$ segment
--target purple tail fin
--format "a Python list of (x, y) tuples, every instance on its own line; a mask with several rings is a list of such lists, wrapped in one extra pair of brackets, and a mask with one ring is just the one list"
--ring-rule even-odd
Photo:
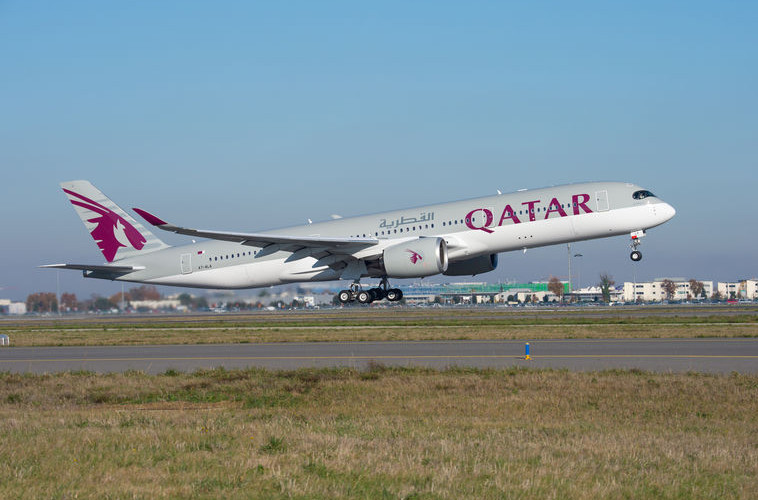
[(93, 238), (102, 252), (107, 262), (111, 262), (122, 259), (159, 250), (168, 246), (156, 237), (109, 199), (88, 181), (80, 180), (60, 183), (62, 188)]

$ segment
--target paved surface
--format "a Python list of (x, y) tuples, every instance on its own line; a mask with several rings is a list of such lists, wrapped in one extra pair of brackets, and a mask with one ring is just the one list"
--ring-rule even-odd
[(120, 372), (128, 370), (138, 370), (150, 373), (162, 373), (169, 369), (184, 371), (220, 367), (231, 368), (261, 367), (275, 369), (340, 366), (363, 368), (372, 362), (393, 365), (443, 368), (453, 366), (502, 368), (512, 366), (563, 368), (586, 371), (637, 368), (650, 371), (667, 372), (693, 371), (715, 373), (758, 373), (758, 339), (640, 339), (636, 340), (544, 340), (532, 342), (530, 347), (532, 360), (524, 360), (524, 341), (451, 341), (296, 343), (133, 346), (0, 348), (0, 371), (43, 373), (76, 370), (88, 370), (98, 372)]

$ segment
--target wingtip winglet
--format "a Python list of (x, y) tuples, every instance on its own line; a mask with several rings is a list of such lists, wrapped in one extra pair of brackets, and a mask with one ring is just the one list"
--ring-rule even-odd
[(165, 221), (164, 221), (158, 217), (144, 210), (137, 208), (133, 208), (133, 210), (149, 223), (154, 226), (164, 226), (169, 224)]

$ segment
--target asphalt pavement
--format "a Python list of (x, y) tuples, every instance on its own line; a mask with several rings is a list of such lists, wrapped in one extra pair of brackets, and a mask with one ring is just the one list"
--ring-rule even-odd
[(83, 370), (103, 373), (136, 370), (148, 373), (161, 373), (170, 369), (187, 372), (202, 369), (222, 367), (229, 369), (256, 367), (287, 370), (300, 368), (345, 366), (362, 369), (373, 363), (396, 366), (503, 368), (515, 366), (592, 371), (611, 369), (638, 369), (657, 372), (758, 373), (758, 339), (733, 338), (725, 339), (678, 339), (538, 340), (530, 343), (530, 360), (525, 360), (525, 341), (424, 341), (340, 342), (186, 345), (67, 347), (0, 347), (0, 371), (42, 373)]

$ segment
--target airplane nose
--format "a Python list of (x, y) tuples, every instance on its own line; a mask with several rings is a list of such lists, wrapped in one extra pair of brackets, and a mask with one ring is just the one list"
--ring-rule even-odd
[(665, 218), (665, 220), (669, 220), (674, 217), (676, 213), (676, 209), (674, 207), (667, 203), (663, 203), (662, 209), (661, 212)]

